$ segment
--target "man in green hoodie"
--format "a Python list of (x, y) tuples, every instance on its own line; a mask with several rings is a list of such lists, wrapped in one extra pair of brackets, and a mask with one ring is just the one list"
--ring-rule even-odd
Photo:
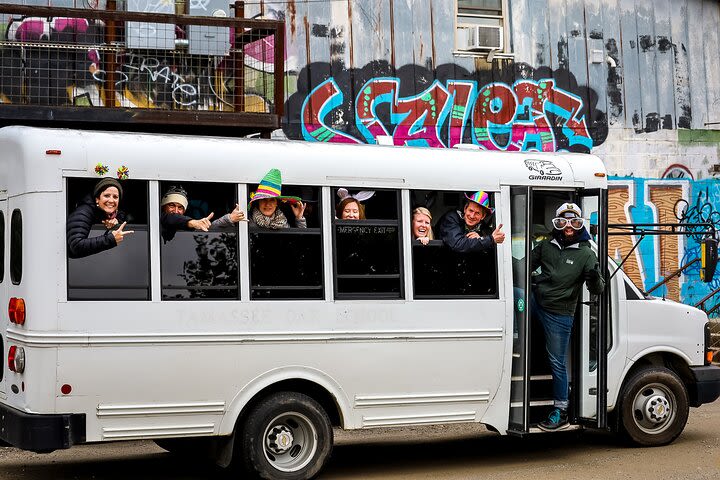
[(531, 310), (543, 326), (546, 338), (546, 348), (552, 373), (554, 407), (547, 419), (539, 424), (540, 428), (547, 431), (558, 431), (568, 426), (568, 384), (566, 358), (576, 308), (584, 280), (591, 294), (600, 294), (604, 288), (604, 280), (599, 271), (598, 261), (588, 242), (591, 238), (585, 227), (580, 208), (575, 203), (564, 203), (557, 209), (553, 224), (552, 237), (544, 240), (532, 250), (532, 272), (540, 268), (540, 273), (533, 278), (533, 294), (531, 298)]

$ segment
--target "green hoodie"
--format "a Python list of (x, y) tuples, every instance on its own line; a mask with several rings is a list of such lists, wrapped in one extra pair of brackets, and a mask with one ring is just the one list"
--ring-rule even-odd
[(600, 274), (596, 255), (592, 250), (588, 241), (591, 237), (584, 229), (577, 242), (564, 247), (554, 238), (544, 240), (532, 250), (532, 268), (533, 272), (540, 266), (540, 274), (534, 277), (534, 296), (537, 303), (545, 310), (557, 314), (574, 316), (585, 274), (593, 270), (598, 274), (588, 284), (589, 291), (594, 294), (601, 294), (604, 288), (604, 280)]

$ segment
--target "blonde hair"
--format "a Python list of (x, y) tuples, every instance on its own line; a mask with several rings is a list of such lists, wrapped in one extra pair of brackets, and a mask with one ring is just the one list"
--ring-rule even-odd
[[(427, 208), (423, 207), (417, 207), (412, 211), (411, 220), (414, 220), (415, 215), (421, 214), (427, 216), (430, 220), (432, 222), (432, 214)], [(432, 227), (432, 223), (431, 225), (427, 236), (429, 240), (434, 240), (434, 235)]]

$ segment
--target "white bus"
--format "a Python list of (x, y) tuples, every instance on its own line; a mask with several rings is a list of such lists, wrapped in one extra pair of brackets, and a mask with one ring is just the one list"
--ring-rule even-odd
[[(552, 402), (543, 342), (528, 313), (526, 286), (533, 280), (526, 261), (535, 241), (547, 232), (556, 207), (564, 201), (576, 201), (596, 226), (592, 231), (600, 252), (607, 252), (607, 179), (602, 161), (593, 155), (494, 152), (318, 144), (295, 142), (15, 127), (0, 128), (0, 304), (9, 306), (1, 321), (0, 440), (22, 449), (45, 452), (91, 442), (151, 439), (170, 450), (204, 453), (225, 467), (234, 460), (261, 477), (297, 479), (315, 476), (332, 453), (333, 426), (345, 429), (478, 422), (501, 434), (534, 434)], [(586, 292), (577, 312), (571, 350), (570, 420), (573, 428), (614, 429), (641, 446), (671, 443), (683, 430), (689, 410), (720, 396), (720, 368), (710, 365), (708, 316), (691, 306), (645, 295), (603, 255), (598, 255), (608, 286), (598, 299)], [(271, 167), (282, 171), (282, 193), (305, 199), (307, 227), (266, 231), (242, 222), (222, 231), (180, 231), (169, 241), (160, 232), (160, 198), (169, 186), (182, 186), (189, 194), (188, 214), (194, 218), (247, 207), (248, 196)], [(489, 252), (456, 254), (436, 239), (425, 247), (411, 240), (410, 211), (419, 204), (431, 209), (435, 222), (443, 213), (461, 208), (465, 192), (488, 191), (498, 224), (503, 224), (508, 239)], [(101, 174), (111, 176), (126, 172), (120, 204), (134, 233), (116, 247), (84, 258), (68, 258), (66, 223), (77, 202), (92, 191)], [(337, 220), (334, 207), (338, 188), (376, 192), (365, 204), (367, 220)], [(103, 234), (104, 227), (97, 224), (90, 235)]]

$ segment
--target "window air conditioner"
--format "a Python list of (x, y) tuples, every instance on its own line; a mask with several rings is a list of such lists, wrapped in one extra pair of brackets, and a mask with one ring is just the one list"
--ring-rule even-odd
[[(469, 50), (502, 50), (504, 45), (503, 26), (464, 26), (458, 28), (458, 39), (462, 38), (467, 41), (459, 45), (462, 48)], [(461, 34), (460, 30), (465, 30)]]

